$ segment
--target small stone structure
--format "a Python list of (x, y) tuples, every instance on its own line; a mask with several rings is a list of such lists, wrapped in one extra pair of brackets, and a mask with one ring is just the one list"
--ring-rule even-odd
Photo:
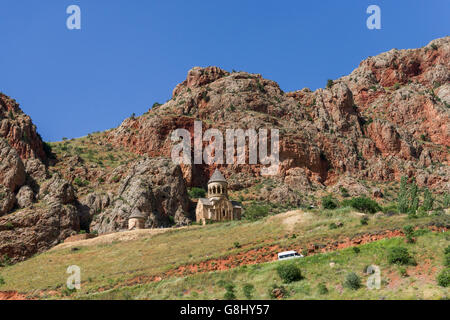
[(218, 221), (241, 220), (242, 208), (241, 203), (234, 201), (230, 201), (228, 197), (228, 183), (220, 171), (216, 169), (216, 170), (211, 177), (208, 183), (208, 198), (200, 198), (198, 201), (196, 211), (196, 222), (206, 223), (207, 220)]
[(132, 230), (145, 229), (145, 222), (146, 218), (142, 213), (138, 212), (131, 214), (128, 220), (128, 230)]

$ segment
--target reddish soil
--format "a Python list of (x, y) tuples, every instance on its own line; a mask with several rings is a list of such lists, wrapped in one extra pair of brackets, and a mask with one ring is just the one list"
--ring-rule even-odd
[(5, 292), (0, 292), (0, 300), (27, 300), (26, 296), (13, 291), (9, 291)]

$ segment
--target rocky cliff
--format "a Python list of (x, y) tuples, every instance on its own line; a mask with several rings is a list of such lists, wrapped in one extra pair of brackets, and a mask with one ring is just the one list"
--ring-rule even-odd
[(350, 195), (383, 196), (379, 187), (398, 180), (404, 175), (415, 179), (420, 187), (429, 186), (434, 193), (450, 192), (449, 160), (450, 74), (449, 70), (450, 37), (435, 40), (423, 48), (408, 50), (393, 50), (365, 60), (349, 75), (333, 81), (329, 80), (325, 88), (312, 91), (306, 88), (292, 92), (283, 92), (275, 81), (264, 79), (261, 75), (242, 72), (228, 72), (217, 67), (195, 68), (189, 71), (186, 79), (175, 88), (171, 99), (163, 105), (156, 104), (143, 116), (127, 118), (118, 128), (50, 145), (43, 143), (32, 122), (15, 101), (0, 93), (0, 255), (18, 261), (49, 248), (81, 230), (102, 233), (115, 232), (126, 228), (128, 217), (135, 212), (147, 215), (147, 228), (187, 225), (193, 218), (192, 205), (187, 194), (187, 187), (204, 187), (216, 165), (175, 165), (170, 159), (172, 147), (171, 132), (182, 127), (193, 133), (194, 121), (202, 120), (204, 130), (216, 128), (225, 133), (226, 129), (280, 129), (280, 165), (278, 173), (261, 189), (261, 165), (219, 165), (230, 184), (231, 191), (245, 196), (253, 188), (259, 187), (252, 199), (283, 205), (287, 203), (295, 207), (317, 203), (317, 196), (345, 189)]

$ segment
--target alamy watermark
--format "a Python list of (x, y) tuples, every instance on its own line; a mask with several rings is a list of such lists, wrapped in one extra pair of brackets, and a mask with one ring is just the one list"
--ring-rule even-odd
[(66, 19), (66, 25), (69, 30), (75, 30), (73, 29), (80, 30), (81, 28), (81, 10), (79, 6), (77, 5), (71, 5), (67, 7), (66, 12), (66, 13), (71, 15)]
[(370, 290), (377, 289), (377, 290), (381, 288), (381, 271), (379, 267), (375, 265), (370, 265), (369, 267), (368, 265), (366, 272), (369, 274), (371, 274), (367, 280), (366, 284), (368, 289)]
[(81, 270), (80, 266), (72, 265), (67, 268), (66, 274), (67, 273), (71, 275), (67, 278), (66, 284), (68, 289), (71, 290), (80, 290), (81, 288)]
[(370, 14), (366, 22), (367, 27), (370, 31), (375, 29), (380, 30), (381, 28), (381, 10), (379, 6), (377, 5), (370, 5), (367, 9), (367, 14)]
[[(247, 149), (248, 151), (248, 164), (262, 164), (261, 174), (265, 176), (277, 175), (279, 167), (279, 129), (270, 129), (270, 140), (269, 138), (269, 129), (259, 129), (258, 133), (255, 129), (227, 129), (225, 135), (225, 141), (221, 131), (217, 129), (208, 129), (203, 134), (203, 126), (201, 121), (194, 121), (194, 137), (187, 129), (178, 129), (172, 132), (171, 138), (173, 142), (181, 142), (172, 148), (171, 156), (174, 163), (187, 165), (204, 163), (208, 165), (217, 164), (247, 164)], [(192, 160), (192, 139), (194, 147), (193, 158)], [(203, 149), (204, 142), (210, 143)], [(224, 152), (224, 143), (226, 144), (225, 153)]]

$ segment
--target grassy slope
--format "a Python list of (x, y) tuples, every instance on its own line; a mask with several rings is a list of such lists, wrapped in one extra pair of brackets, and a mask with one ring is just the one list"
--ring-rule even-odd
[[(283, 285), (289, 293), (288, 299), (440, 299), (449, 296), (450, 289), (437, 286), (435, 281), (436, 273), (442, 269), (443, 253), (443, 247), (449, 244), (450, 236), (448, 232), (439, 234), (429, 234), (419, 237), (416, 244), (405, 244), (402, 238), (386, 239), (360, 246), (360, 252), (356, 253), (350, 248), (329, 253), (310, 256), (302, 259), (298, 259), (294, 262), (301, 268), (304, 280), (289, 284), (283, 284), (276, 271), (277, 265), (283, 262), (274, 262), (241, 267), (223, 272), (212, 272), (181, 278), (172, 278), (155, 283), (119, 288), (100, 293), (76, 296), (80, 299), (224, 299), (224, 283), (230, 283), (234, 284), (237, 299), (246, 299), (242, 289), (245, 284), (250, 284), (254, 286), (253, 299), (270, 299), (269, 290), (274, 285)], [(400, 267), (389, 265), (386, 257), (387, 249), (393, 246), (406, 246), (418, 262), (417, 266), (406, 267), (408, 276), (401, 276)], [(372, 264), (379, 266), (381, 270), (381, 290), (370, 290), (365, 287), (368, 277), (363, 271), (365, 267)], [(355, 272), (361, 277), (363, 286), (357, 290), (346, 289), (342, 285), (348, 272)], [(328, 294), (320, 294), (318, 290), (318, 283), (324, 283), (329, 290)], [(329, 266), (331, 261), (335, 263), (334, 267)]]
[[(66, 268), (71, 265), (78, 265), (82, 271), (82, 289), (77, 295), (93, 294), (100, 288), (113, 288), (137, 276), (148, 276), (157, 275), (185, 264), (193, 264), (213, 258), (223, 257), (255, 248), (277, 244), (286, 249), (295, 246), (305, 247), (311, 243), (320, 243), (326, 239), (337, 239), (362, 233), (402, 227), (407, 224), (425, 224), (436, 218), (430, 217), (409, 220), (404, 216), (383, 217), (379, 218), (372, 217), (368, 226), (361, 226), (359, 216), (347, 208), (331, 211), (299, 212), (293, 216), (279, 215), (266, 218), (256, 222), (232, 222), (215, 224), (204, 227), (196, 226), (152, 236), (142, 237), (133, 241), (118, 241), (107, 244), (101, 244), (90, 246), (79, 246), (77, 252), (68, 248), (52, 250), (10, 267), (0, 268), (0, 273), (6, 283), (0, 287), (1, 291), (12, 290), (30, 294), (46, 291), (49, 295), (54, 290), (61, 291), (67, 279)], [(166, 296), (177, 297), (180, 292), (174, 287), (175, 296), (170, 290), (158, 292), (160, 286), (171, 286), (170, 283), (181, 283), (187, 284), (191, 281), (201, 283), (210, 277), (215, 282), (214, 273), (181, 279), (173, 279), (164, 281), (157, 285), (149, 285), (148, 295), (161, 298)], [(233, 276), (236, 271), (244, 281), (247, 277), (242, 268), (235, 271), (224, 272), (224, 277)], [(258, 272), (254, 274), (256, 283), (267, 284), (267, 278)], [(329, 223), (339, 221), (345, 223), (343, 228), (329, 230)], [(261, 287), (259, 297), (264, 298), (267, 290)], [(269, 277), (271, 265), (261, 265), (262, 270), (268, 270)], [(442, 238), (439, 243), (435, 243), (436, 248), (444, 246)], [(355, 264), (352, 260), (350, 265), (342, 265), (343, 270)], [(307, 270), (310, 279), (316, 276), (311, 271)], [(320, 258), (313, 257), (304, 261), (315, 261)], [(242, 247), (237, 249), (234, 245), (238, 241)], [(367, 263), (363, 261), (357, 270), (362, 270), (362, 264)], [(217, 290), (216, 296), (223, 294)], [(308, 282), (301, 282), (300, 287)], [(296, 234), (296, 239), (290, 236)], [(207, 297), (212, 297), (208, 292)]]

